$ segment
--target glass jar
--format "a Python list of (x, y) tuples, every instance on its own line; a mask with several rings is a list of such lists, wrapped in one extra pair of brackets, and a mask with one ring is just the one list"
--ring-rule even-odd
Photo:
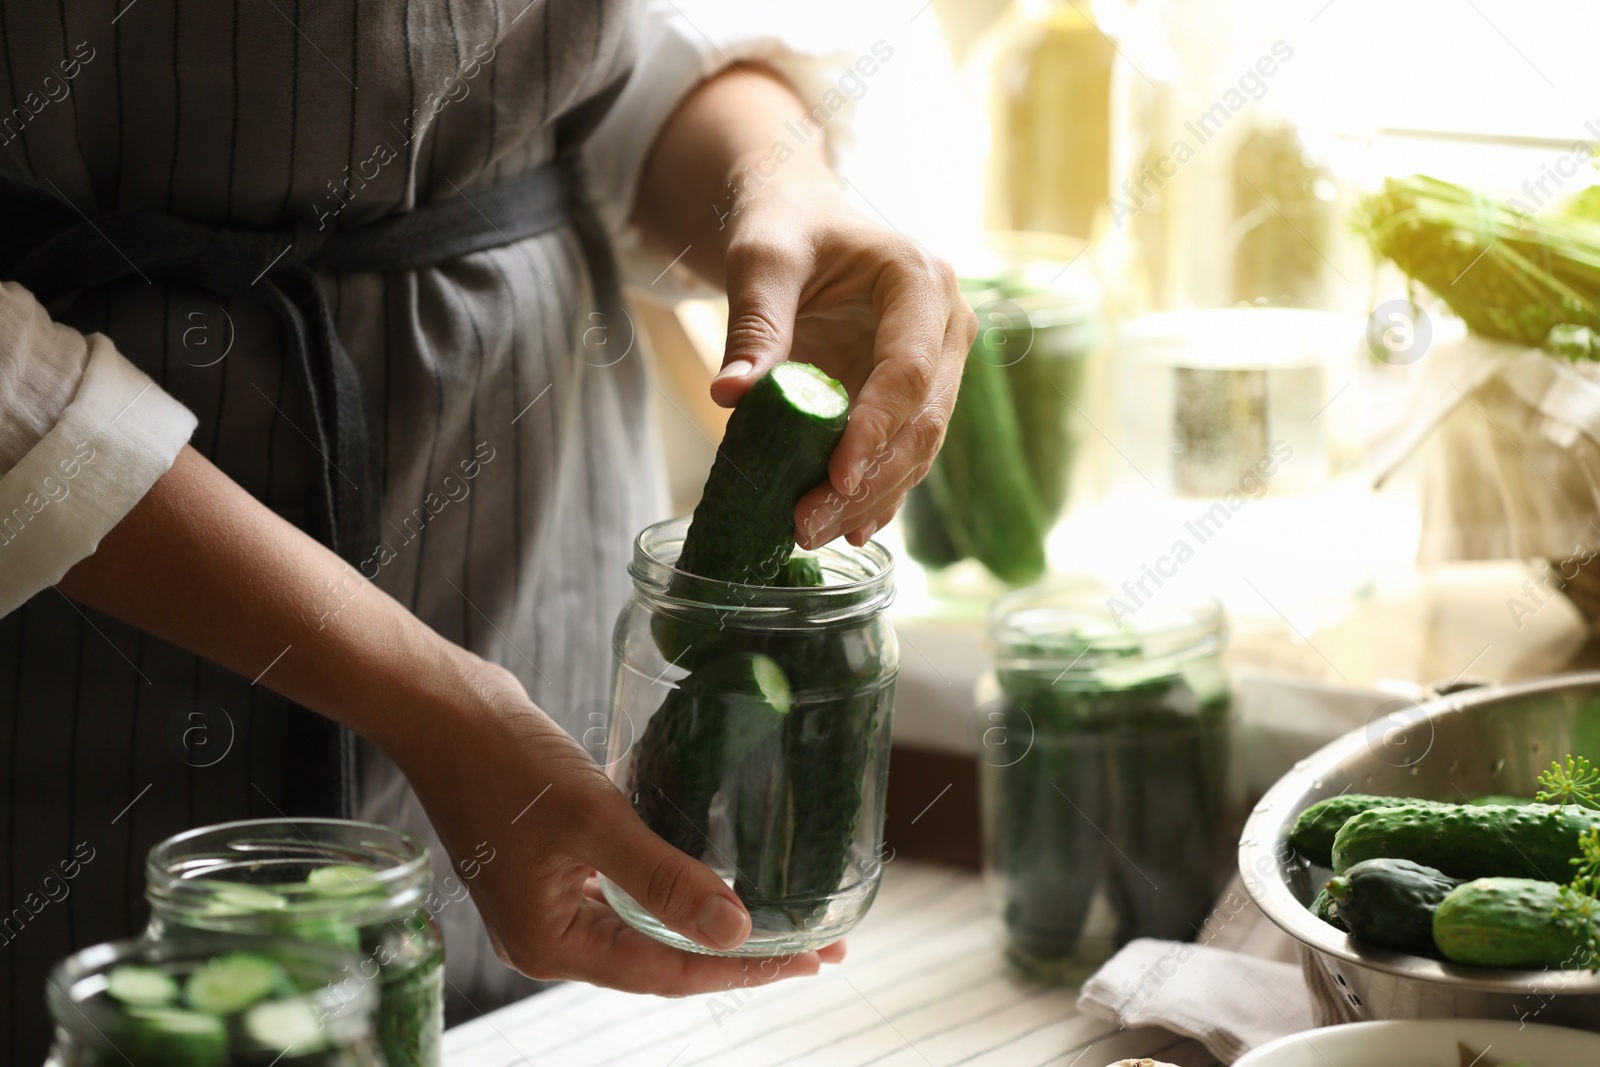
[[(890, 726), (899, 655), (894, 630), (883, 614), (893, 597), (891, 555), (875, 542), (858, 549), (839, 541), (811, 555), (823, 584), (804, 588), (751, 585), (702, 579), (674, 569), (689, 521), (683, 517), (650, 526), (638, 536), (630, 569), (635, 588), (614, 629), (615, 670), (605, 762), (609, 773), (647, 825), (675, 846), (707, 864), (733, 888), (752, 914), (752, 933), (730, 956), (771, 956), (803, 952), (839, 939), (865, 915), (879, 885)], [(605, 897), (630, 925), (667, 944), (695, 952), (709, 951), (667, 928), (616, 885), (601, 877)]]
[[(1046, 541), (1068, 499), (1077, 446), (1085, 427), (1080, 407), (1088, 364), (1098, 336), (1099, 283), (1077, 260), (1083, 250), (1079, 243), (1045, 234), (990, 233), (982, 247), (961, 255), (961, 288), (980, 325), (963, 371), (962, 386), (941, 453), (924, 481), (910, 491), (899, 523), (908, 554), (930, 572), (939, 572), (966, 558), (978, 559), (992, 576), (1011, 586), (1037, 581), (1046, 566)], [(953, 580), (940, 579), (938, 593), (952, 599), (973, 585), (958, 569)], [(971, 591), (981, 598), (978, 615), (997, 592), (993, 582), (981, 582)]]
[(167, 839), (150, 850), (146, 866), (146, 896), (152, 911), (149, 936), (159, 939), (187, 936), (192, 930), (276, 936), (334, 944), (358, 954), (354, 978), (378, 987), (378, 1036), (390, 1067), (435, 1067), (440, 1061), (443, 1024), (444, 940), (424, 902), (431, 880), (428, 849), (411, 835), (383, 826), (333, 819), (243, 821), (199, 828)]
[[(55, 1026), (55, 1040), (45, 1067), (245, 1067), (385, 1067), (375, 1039), (376, 993), (368, 984), (350, 981), (347, 972), (357, 961), (355, 954), (331, 946), (277, 939), (208, 935), (169, 941), (131, 940), (91, 946), (55, 964), (45, 994)], [(186, 988), (192, 975), (216, 961), (237, 961), (240, 953), (257, 957), (244, 965), (261, 967), (281, 985), (265, 998), (249, 1003), (236, 986), (229, 990), (239, 1007), (220, 1011), (198, 1011)]]
[(1129, 612), (1114, 598), (1035, 586), (999, 599), (991, 612), (987, 639), (995, 670), (980, 685), (980, 790), (988, 883), (1000, 906), (1009, 958), (1036, 978), (1077, 983), (1127, 941), (1140, 937), (1188, 940), (1199, 933), (1230, 870), (1241, 800), (1231, 760), (1232, 726), (1228, 685), (1218, 660), (1225, 641), (1225, 616), (1216, 601), (1162, 607), (1160, 600)]

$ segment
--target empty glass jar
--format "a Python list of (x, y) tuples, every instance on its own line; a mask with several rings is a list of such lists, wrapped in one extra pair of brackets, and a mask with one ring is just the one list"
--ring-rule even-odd
[(1071, 983), (1080, 980), (1121, 945), (1137, 937), (1189, 940), (1198, 934), (1231, 867), (1239, 796), (1231, 759), (1232, 725), (1228, 685), (1218, 660), (1225, 641), (1225, 617), (1215, 601), (1163, 606), (1160, 600), (1126, 612), (1111, 598), (1032, 587), (1001, 598), (991, 611), (988, 639), (995, 673), (980, 684), (980, 783), (987, 875), (1000, 904), (1009, 958), (1035, 977)]
[[(875, 542), (857, 550), (841, 541), (814, 554), (809, 588), (750, 585), (700, 579), (674, 569), (689, 520), (681, 518), (651, 526), (638, 537), (630, 569), (635, 588), (614, 629), (615, 670), (605, 766), (646, 824), (670, 843), (709, 865), (734, 889), (752, 914), (752, 934), (732, 955), (769, 956), (805, 951), (838, 939), (864, 916), (878, 887), (889, 751), (888, 739), (899, 656), (893, 628), (883, 615), (893, 596), (891, 556)], [(708, 951), (668, 929), (612, 882), (601, 879), (606, 898), (628, 923), (659, 940), (691, 951)]]
[(378, 998), (378, 1034), (389, 1067), (438, 1067), (443, 1025), (444, 944), (439, 928), (424, 904), (431, 879), (428, 850), (412, 836), (383, 826), (333, 819), (241, 821), (197, 829), (166, 839), (151, 850), (146, 863), (146, 896), (152, 910), (150, 937), (175, 940), (202, 931), (285, 937), (334, 944), (357, 954), (354, 979), (375, 988)]
[(173, 941), (123, 941), (92, 946), (57, 963), (48, 979), (46, 994), (56, 1033), (47, 1067), (385, 1067), (375, 1039), (376, 991), (369, 985), (348, 980), (356, 955), (332, 946), (293, 941), (202, 934)]

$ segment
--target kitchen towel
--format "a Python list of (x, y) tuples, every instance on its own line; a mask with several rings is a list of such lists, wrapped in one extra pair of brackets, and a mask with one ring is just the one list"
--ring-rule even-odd
[(1296, 1032), (1355, 1020), (1354, 1014), (1315, 957), (1271, 922), (1253, 905), (1236, 874), (1199, 932), (1196, 943), (1143, 939), (1132, 941), (1084, 983), (1077, 1003), (1078, 1011), (1116, 1022), (1127, 1028), (1155, 1025), (1199, 1041), (1220, 1060), (1229, 1064), (1254, 1047)]
[(1310, 992), (1298, 966), (1202, 945), (1140, 938), (1129, 943), (1084, 984), (1077, 1004), (1079, 1011), (1116, 1022), (1125, 1027), (1158, 1026), (1200, 1041), (1211, 1053), (1229, 1064), (1257, 1045), (1317, 1026)]

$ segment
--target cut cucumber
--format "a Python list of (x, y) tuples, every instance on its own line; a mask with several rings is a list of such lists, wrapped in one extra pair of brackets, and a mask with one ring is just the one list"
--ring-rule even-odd
[(352, 865), (331, 865), (312, 869), (304, 884), (322, 895), (333, 896), (361, 895), (374, 891), (374, 876), (378, 873), (374, 868)]
[(281, 1053), (286, 1056), (301, 1056), (321, 1051), (327, 1047), (327, 1038), (316, 1013), (308, 1002), (301, 998), (294, 997), (260, 1003), (249, 1010), (244, 1019), (244, 1031), (253, 1042)]
[(777, 586), (792, 588), (812, 588), (826, 586), (826, 581), (819, 557), (814, 555), (801, 553), (797, 551), (784, 565), (772, 583)]
[(107, 994), (125, 1005), (157, 1006), (171, 1003), (179, 997), (178, 983), (166, 973), (156, 968), (134, 965), (122, 965), (111, 970), (107, 979)]
[(228, 1056), (228, 1038), (224, 1021), (215, 1015), (169, 1007), (130, 1007), (125, 1014), (136, 1025), (133, 1033), (118, 1038), (119, 1051), (136, 1067), (222, 1067)]
[(246, 953), (233, 953), (210, 960), (192, 974), (187, 984), (185, 998), (190, 1006), (200, 1011), (221, 1015), (233, 1014), (270, 997), (295, 993), (292, 982), (280, 964), (267, 957)]
[(709, 810), (714, 796), (752, 750), (779, 728), (790, 710), (792, 696), (788, 677), (774, 660), (764, 655), (744, 653), (709, 661), (681, 681), (652, 716), (634, 752), (631, 788), (637, 813), (658, 835), (681, 850), (699, 857), (709, 841)]
[(289, 902), (287, 898), (277, 893), (251, 885), (239, 883), (220, 887), (210, 896), (204, 910), (208, 916), (219, 917), (242, 916), (288, 908)]
[[(788, 562), (795, 543), (794, 508), (802, 496), (827, 478), (829, 460), (845, 428), (850, 400), (842, 385), (811, 364), (784, 361), (756, 382), (732, 413), (677, 562), (678, 569), (703, 578), (748, 584), (767, 584), (760, 576)], [(818, 516), (816, 530), (826, 526), (830, 516)]]

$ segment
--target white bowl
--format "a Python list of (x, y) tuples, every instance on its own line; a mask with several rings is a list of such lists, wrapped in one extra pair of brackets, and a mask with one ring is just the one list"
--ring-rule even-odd
[(1468, 1061), (1482, 1053), (1477, 1067), (1525, 1063), (1530, 1067), (1571, 1067), (1600, 1064), (1600, 1034), (1558, 1027), (1488, 1020), (1450, 1019), (1446, 1020), (1394, 1020), (1351, 1024), (1298, 1033), (1253, 1050), (1235, 1063), (1234, 1067), (1464, 1067), (1459, 1048), (1463, 1045), (1469, 1049)]

